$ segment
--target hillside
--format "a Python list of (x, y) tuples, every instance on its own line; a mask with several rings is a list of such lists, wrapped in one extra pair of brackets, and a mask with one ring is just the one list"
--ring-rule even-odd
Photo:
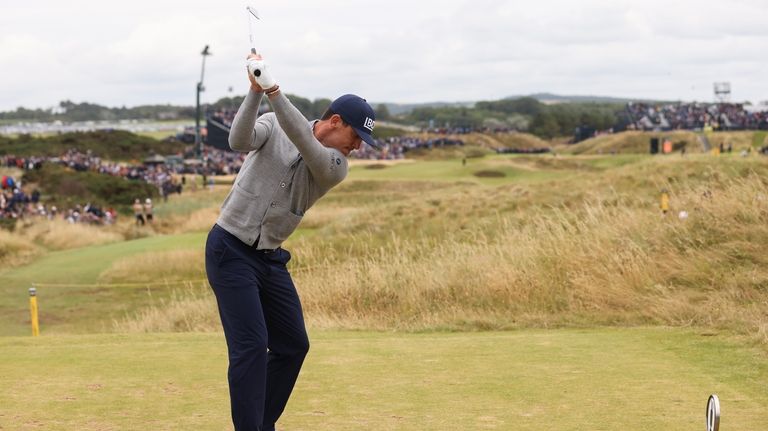
[(537, 148), (548, 148), (550, 143), (531, 134), (518, 132), (484, 133), (474, 132), (466, 134), (450, 134), (418, 133), (408, 135), (424, 140), (437, 140), (441, 139), (458, 140), (462, 141), (468, 146), (474, 146), (492, 150), (504, 148), (524, 149)]
[(167, 142), (119, 130), (102, 130), (98, 131), (65, 133), (49, 136), (21, 135), (15, 138), (0, 135), (0, 155), (31, 156), (59, 156), (71, 149), (76, 148), (82, 152), (91, 150), (94, 154), (106, 159), (115, 161), (142, 160), (150, 154), (174, 154), (184, 150), (185, 144), (178, 142)]

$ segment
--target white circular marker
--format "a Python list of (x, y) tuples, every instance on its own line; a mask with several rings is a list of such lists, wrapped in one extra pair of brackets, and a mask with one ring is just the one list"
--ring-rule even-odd
[(707, 431), (719, 431), (720, 415), (720, 405), (718, 395), (713, 394), (708, 398), (706, 420), (707, 427)]

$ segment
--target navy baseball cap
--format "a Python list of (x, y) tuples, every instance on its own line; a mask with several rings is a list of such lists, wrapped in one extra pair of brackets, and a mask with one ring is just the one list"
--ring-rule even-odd
[(368, 144), (377, 149), (381, 149), (380, 145), (372, 138), (371, 134), (373, 131), (375, 123), (375, 115), (374, 111), (364, 98), (351, 94), (346, 94), (338, 98), (332, 102), (329, 108), (331, 112), (340, 115), (342, 119), (354, 129), (360, 138)]

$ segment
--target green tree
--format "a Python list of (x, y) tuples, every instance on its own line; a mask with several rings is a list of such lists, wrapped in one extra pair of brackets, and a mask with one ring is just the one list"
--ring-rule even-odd
[(380, 104), (375, 108), (375, 112), (377, 120), (382, 121), (387, 121), (391, 120), (391, 115), (386, 104)]
[(530, 127), (532, 133), (542, 138), (549, 139), (556, 137), (560, 135), (560, 126), (555, 116), (548, 112), (543, 112), (534, 117)]

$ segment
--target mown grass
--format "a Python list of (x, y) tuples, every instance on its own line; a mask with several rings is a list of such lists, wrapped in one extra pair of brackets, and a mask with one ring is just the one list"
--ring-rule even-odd
[[(110, 269), (113, 262), (149, 252), (160, 252), (172, 250), (200, 250), (204, 244), (205, 232), (170, 236), (156, 236), (135, 240), (47, 253), (29, 265), (7, 269), (0, 273), (0, 316), (2, 320), (0, 335), (20, 335), (28, 332), (27, 288), (37, 286), (40, 306), (40, 318), (43, 332), (53, 333), (72, 332), (96, 332), (111, 330), (113, 319), (147, 306), (160, 299), (171, 295), (172, 290), (179, 287), (178, 279), (167, 280), (157, 277), (152, 285), (133, 282), (131, 276), (120, 285), (112, 286), (99, 283), (99, 275)], [(135, 267), (135, 274), (141, 274), (145, 268)], [(162, 268), (165, 264), (161, 261), (152, 263)], [(195, 262), (192, 266), (200, 266), (202, 262)]]
[[(722, 404), (722, 424), (730, 429), (755, 430), (768, 427), (766, 410), (768, 373), (764, 354), (717, 335), (661, 328), (616, 329), (407, 334), (320, 331), (311, 333), (312, 346), (295, 390), (279, 426), (287, 430), (347, 430), (546, 429), (550, 430), (695, 429), (702, 427), (706, 400), (710, 393), (718, 393)], [(98, 335), (0, 339), (0, 428), (20, 430), (231, 429), (226, 382), (226, 350), (222, 334), (151, 334), (143, 335)]]

